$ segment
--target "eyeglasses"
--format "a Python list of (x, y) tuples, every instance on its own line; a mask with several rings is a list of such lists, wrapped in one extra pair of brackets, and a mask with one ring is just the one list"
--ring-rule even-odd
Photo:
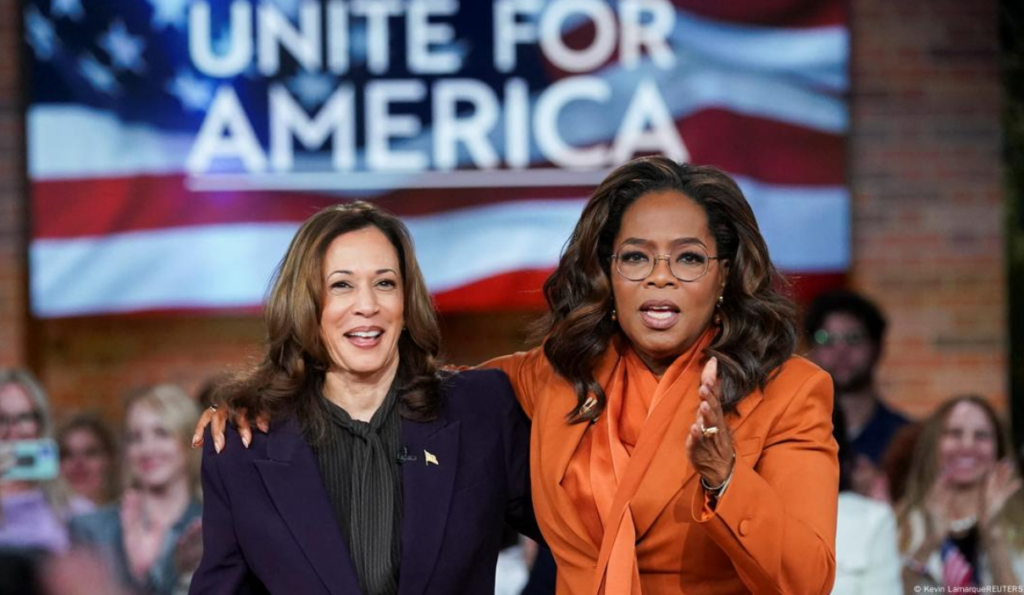
[(645, 248), (637, 246), (621, 246), (616, 254), (612, 255), (617, 272), (625, 278), (632, 281), (642, 281), (653, 273), (658, 261), (664, 260), (668, 262), (670, 273), (679, 280), (685, 282), (695, 282), (708, 272), (711, 260), (723, 260), (718, 256), (710, 256), (704, 248), (697, 244), (688, 244), (679, 247), (669, 255), (658, 255)]
[(843, 333), (831, 333), (823, 329), (818, 329), (813, 335), (814, 342), (820, 346), (834, 346), (841, 343), (850, 346), (857, 346), (863, 344), (867, 339), (866, 333), (859, 331), (850, 331)]
[(0, 429), (7, 429), (16, 426), (26, 426), (30, 424), (38, 424), (41, 419), (37, 411), (29, 411), (10, 415), (0, 415)]

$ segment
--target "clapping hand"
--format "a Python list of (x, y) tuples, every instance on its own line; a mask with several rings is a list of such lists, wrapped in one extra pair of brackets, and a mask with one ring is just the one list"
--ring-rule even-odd
[(986, 477), (980, 499), (979, 507), (980, 511), (979, 521), (983, 530), (991, 529), (994, 521), (1002, 511), (1010, 498), (1022, 488), (1022, 479), (1017, 475), (1012, 461), (1005, 459), (996, 464)]
[(697, 409), (695, 421), (690, 429), (686, 447), (691, 464), (709, 486), (720, 486), (729, 478), (732, 472), (735, 455), (731, 437), (721, 404), (719, 384), (717, 374), (717, 358), (712, 357), (705, 366), (702, 372), (699, 393), (701, 402)]

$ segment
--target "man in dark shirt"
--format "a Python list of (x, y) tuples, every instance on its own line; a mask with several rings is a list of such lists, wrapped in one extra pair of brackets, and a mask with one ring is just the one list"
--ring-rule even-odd
[(810, 358), (832, 375), (839, 405), (843, 408), (848, 428), (849, 445), (858, 456), (853, 481), (855, 490), (869, 496), (884, 497), (886, 489), (878, 467), (885, 452), (897, 431), (909, 422), (905, 416), (889, 407), (882, 401), (876, 384), (875, 371), (880, 360), (887, 321), (876, 305), (858, 294), (849, 291), (841, 290), (821, 294), (810, 304), (805, 321), (805, 330), (811, 347)]

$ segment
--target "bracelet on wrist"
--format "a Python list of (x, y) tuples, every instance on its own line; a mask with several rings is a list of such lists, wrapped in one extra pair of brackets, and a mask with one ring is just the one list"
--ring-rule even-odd
[(707, 495), (716, 500), (720, 499), (724, 493), (730, 482), (732, 477), (732, 470), (726, 478), (719, 486), (710, 486), (702, 475), (700, 478), (700, 482), (701, 486)]

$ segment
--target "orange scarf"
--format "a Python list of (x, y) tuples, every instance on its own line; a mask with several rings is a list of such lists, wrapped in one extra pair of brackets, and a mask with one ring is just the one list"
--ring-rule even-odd
[(592, 538), (600, 545), (593, 594), (641, 595), (639, 571), (635, 545), (637, 537), (631, 507), (631, 502), (649, 467), (670, 424), (684, 400), (689, 401), (696, 412), (704, 352), (715, 334), (710, 327), (690, 348), (673, 362), (659, 381), (631, 348), (625, 347), (605, 389), (607, 400), (606, 409), (581, 442), (569, 465), (563, 484), (578, 508)]

